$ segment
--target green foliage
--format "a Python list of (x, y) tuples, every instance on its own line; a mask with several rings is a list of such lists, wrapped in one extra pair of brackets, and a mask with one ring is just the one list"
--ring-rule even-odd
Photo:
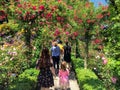
[(74, 69), (75, 68), (84, 68), (84, 63), (83, 59), (77, 58), (76, 59), (73, 55), (72, 57), (72, 61)]
[(116, 78), (116, 84), (115, 82), (114, 86), (116, 89), (117, 90), (117, 88), (120, 88), (119, 84), (120, 82), (120, 77), (119, 79), (120, 75), (120, 69), (119, 64), (120, 66), (120, 61), (117, 61), (112, 58), (109, 59), (108, 67), (110, 71), (110, 72), (112, 75), (111, 76)]
[(109, 28), (105, 31), (104, 32), (103, 36), (106, 36), (106, 40), (105, 44), (106, 44), (105, 52), (109, 54), (108, 55), (116, 60), (120, 60), (119, 55), (120, 57), (120, 51), (119, 53), (120, 45), (120, 35), (119, 37), (120, 29), (120, 24), (119, 26), (120, 22), (120, 16), (119, 12), (120, 6), (118, 5), (120, 2), (119, 0), (114, 0), (113, 2), (110, 0), (110, 4), (109, 9), (111, 13), (111, 18), (110, 16), (111, 24), (110, 23)]
[[(33, 80), (31, 81), (36, 82), (38, 73), (40, 73), (38, 72), (40, 71), (33, 68), (29, 68), (31, 69), (27, 69), (21, 74), (20, 74), (18, 78), (19, 78), (19, 82), (27, 82), (26, 81), (27, 80)], [(23, 80), (24, 80), (24, 81), (23, 81)]]
[(75, 71), (77, 72), (77, 76), (80, 87), (84, 90), (106, 90), (103, 84), (102, 85), (102, 81), (100, 81), (97, 77), (91, 70), (85, 69), (81, 69), (77, 68)]
[(82, 90), (106, 90), (102, 82), (103, 81), (100, 81), (93, 71), (92, 71), (89, 69), (84, 69), (83, 60), (84, 59), (76, 58), (73, 56), (72, 55), (72, 60), (73, 66), (75, 70), (77, 79), (80, 87)]
[(30, 69), (26, 69), (23, 73), (19, 75), (17, 79), (10, 85), (8, 90), (35, 90), (36, 84), (37, 76), (39, 72), (38, 70), (31, 68)]
[(109, 6), (109, 10), (111, 14), (110, 16), (111, 24), (107, 26), (109, 26), (108, 29), (104, 30), (103, 33), (104, 31), (103, 36), (105, 37), (104, 46), (105, 44), (104, 52), (106, 52), (106, 56), (109, 58), (108, 69), (110, 70), (110, 74), (111, 72), (113, 76), (117, 78), (117, 81), (115, 85), (114, 83), (116, 90), (118, 89), (116, 88), (120, 88), (119, 87), (118, 83), (120, 83), (120, 78), (119, 78), (120, 76), (119, 71), (120, 73), (120, 69), (119, 67), (120, 63), (120, 59), (119, 55), (120, 57), (120, 51), (119, 53), (120, 47), (120, 34), (119, 36), (120, 32), (120, 5), (119, 7), (120, 1), (118, 0), (113, 0), (115, 1), (109, 0), (110, 4)]
[(0, 59), (1, 66), (0, 67), (4, 66), (3, 65), (7, 67), (9, 67), (11, 72), (13, 71), (17, 73), (21, 73), (22, 71), (28, 67), (26, 57), (22, 54), (24, 51), (24, 49), (22, 50), (17, 49), (17, 47), (11, 47), (13, 48), (9, 47), (1, 47), (1, 52), (0, 50), (1, 54), (0, 58), (1, 60)]
[(6, 84), (7, 82), (7, 84), (10, 83), (10, 76), (8, 74), (9, 68), (5, 67), (0, 67), (0, 73), (1, 71), (0, 78), (0, 88), (1, 90), (7, 86)]

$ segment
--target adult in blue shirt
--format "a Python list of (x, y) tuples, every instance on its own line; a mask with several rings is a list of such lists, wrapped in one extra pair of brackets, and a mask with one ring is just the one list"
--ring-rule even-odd
[(56, 66), (57, 64), (57, 68), (59, 71), (59, 67), (60, 57), (60, 49), (58, 45), (57, 46), (57, 42), (53, 42), (53, 44), (51, 50), (51, 54), (53, 62), (54, 67), (56, 70)]

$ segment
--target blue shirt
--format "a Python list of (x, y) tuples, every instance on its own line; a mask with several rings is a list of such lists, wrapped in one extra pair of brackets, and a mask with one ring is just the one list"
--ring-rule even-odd
[(52, 56), (60, 56), (60, 48), (57, 46), (52, 46), (51, 50)]

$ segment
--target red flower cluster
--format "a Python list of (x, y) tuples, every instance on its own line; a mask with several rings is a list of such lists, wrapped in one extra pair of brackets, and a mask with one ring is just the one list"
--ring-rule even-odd
[(62, 22), (60, 23), (64, 22), (64, 17), (60, 16), (57, 16), (56, 18), (58, 22)]
[(0, 21), (4, 20), (6, 17), (4, 16), (0, 16)]
[(102, 10), (107, 10), (108, 8), (108, 6), (102, 6)]
[(84, 21), (82, 19), (78, 19), (78, 21), (76, 21), (80, 24)]
[(91, 6), (90, 2), (86, 2), (85, 5), (85, 7), (89, 8)]
[(34, 10), (37, 10), (37, 7), (36, 6), (32, 6), (33, 11)]
[(58, 0), (58, 2), (61, 2), (61, 0)]
[(78, 36), (78, 32), (73, 32), (73, 34), (76, 38)]
[(2, 9), (0, 12), (0, 19), (1, 23), (7, 19), (7, 15)]
[(59, 29), (56, 29), (54, 33), (54, 36), (56, 36), (60, 35), (60, 33)]
[(76, 15), (74, 18), (74, 20), (79, 24), (80, 24), (84, 21), (82, 19), (77, 17)]
[(16, 13), (18, 14), (16, 14), (18, 18), (19, 19), (23, 21), (30, 21), (35, 19), (37, 15), (41, 13), (43, 11), (44, 11), (45, 8), (44, 5), (38, 6), (38, 7), (34, 5), (33, 5), (30, 3), (24, 2), (23, 4), (19, 4), (21, 3), (17, 4)]
[(91, 23), (93, 24), (95, 21), (96, 20), (92, 20), (88, 19), (87, 22), (88, 24), (92, 24)]
[(94, 43), (97, 44), (101, 43), (101, 40), (97, 39), (96, 40), (95, 38)]
[(71, 34), (67, 31), (67, 32), (64, 33), (67, 35)]
[(42, 11), (45, 9), (44, 5), (40, 5), (42, 6), (39, 6), (39, 10)]
[(98, 14), (96, 17), (96, 18), (101, 19), (103, 18), (103, 14)]
[(51, 13), (47, 13), (46, 18), (47, 20), (52, 19), (52, 14)]

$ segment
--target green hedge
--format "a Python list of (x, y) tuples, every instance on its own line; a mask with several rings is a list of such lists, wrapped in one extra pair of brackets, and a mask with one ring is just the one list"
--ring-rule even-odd
[(106, 90), (103, 85), (102, 83), (97, 77), (94, 73), (95, 72), (90, 71), (92, 70), (86, 69), (76, 68), (78, 69), (75, 69), (76, 74), (78, 81), (79, 84), (81, 89), (84, 90)]
[(19, 75), (17, 79), (10, 85), (8, 90), (35, 90), (37, 77), (39, 72), (39, 71), (33, 68), (29, 69), (26, 69), (23, 73)]
[(92, 70), (88, 69), (84, 69), (84, 64), (83, 60), (79, 58), (74, 58), (72, 55), (72, 61), (74, 69), (75, 69), (76, 75), (78, 82), (79, 85), (81, 90), (106, 90), (102, 82), (102, 81), (99, 80), (97, 76), (96, 76)]
[(76, 59), (73, 55), (72, 57), (72, 63), (74, 68), (83, 68), (84, 66), (84, 64), (83, 59), (77, 58)]

